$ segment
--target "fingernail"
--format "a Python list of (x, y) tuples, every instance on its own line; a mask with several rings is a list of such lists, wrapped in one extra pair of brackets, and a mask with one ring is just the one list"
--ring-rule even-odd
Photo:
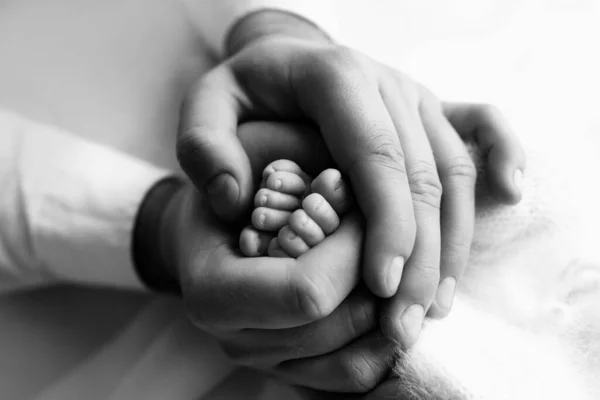
[(264, 196), (261, 196), (260, 201), (261, 206), (266, 206), (268, 201), (268, 199), (266, 195), (262, 195)]
[(456, 279), (453, 277), (448, 277), (441, 282), (438, 288), (436, 295), (436, 304), (441, 308), (445, 310), (450, 310), (452, 306), (453, 302), (456, 285)]
[(211, 199), (221, 202), (224, 201), (237, 202), (239, 195), (239, 187), (235, 179), (229, 173), (222, 173), (209, 181), (206, 187), (207, 193)]
[(520, 193), (522, 193), (523, 189), (523, 172), (521, 169), (517, 169), (514, 174), (513, 179), (513, 183)]
[(338, 191), (342, 188), (343, 182), (341, 179), (339, 180), (335, 183), (334, 190), (335, 191), (337, 192)]
[(401, 323), (404, 334), (404, 346), (408, 348), (412, 346), (417, 340), (420, 334), (424, 316), (424, 309), (422, 305), (418, 304), (414, 304), (407, 308), (401, 318)]
[(403, 272), (404, 262), (404, 257), (398, 256), (393, 259), (388, 269), (387, 278), (387, 283), (389, 292), (391, 296), (395, 294), (398, 288), (401, 278)]

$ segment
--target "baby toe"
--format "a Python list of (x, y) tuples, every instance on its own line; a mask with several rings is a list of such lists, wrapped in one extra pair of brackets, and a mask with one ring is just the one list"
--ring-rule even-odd
[(255, 207), (267, 207), (273, 209), (288, 211), (292, 211), (298, 209), (302, 203), (298, 197), (288, 194), (275, 191), (267, 188), (262, 188), (256, 194), (254, 200)]
[(307, 245), (312, 247), (317, 245), (325, 238), (325, 234), (319, 225), (310, 217), (308, 215), (304, 209), (295, 210), (290, 217), (288, 223), (290, 227)]
[(311, 191), (322, 195), (338, 214), (342, 214), (348, 211), (348, 210), (352, 204), (352, 198), (350, 191), (339, 170), (333, 169), (328, 169), (321, 173), (318, 177), (313, 180), (311, 184)]
[(257, 229), (265, 231), (277, 231), (286, 225), (291, 214), (291, 212), (282, 210), (278, 210), (265, 207), (259, 207), (253, 210), (251, 220), (253, 226)]
[(281, 159), (273, 162), (268, 165), (263, 171), (263, 179), (266, 181), (271, 174), (277, 171), (282, 171), (287, 172), (294, 173), (300, 176), (304, 180), (308, 183), (309, 179), (308, 175), (294, 162), (290, 160), (285, 159)]
[(310, 218), (321, 228), (326, 235), (333, 233), (338, 228), (340, 221), (338, 215), (332, 207), (322, 195), (318, 193), (312, 193), (303, 200), (302, 207)]
[(248, 226), (243, 229), (240, 235), (239, 244), (240, 249), (243, 254), (248, 257), (258, 257), (266, 254), (270, 241), (274, 235), (259, 231), (252, 226)]
[(307, 188), (307, 184), (302, 177), (295, 173), (283, 171), (276, 171), (269, 175), (266, 181), (266, 188), (283, 193), (300, 196), (304, 193)]
[(268, 251), (268, 255), (271, 257), (287, 258), (290, 257), (287, 253), (281, 246), (277, 237), (275, 237), (269, 242)]
[(278, 237), (279, 244), (286, 252), (290, 257), (297, 258), (310, 249), (309, 247), (300, 236), (299, 236), (291, 229), (289, 225), (285, 225), (279, 232)]

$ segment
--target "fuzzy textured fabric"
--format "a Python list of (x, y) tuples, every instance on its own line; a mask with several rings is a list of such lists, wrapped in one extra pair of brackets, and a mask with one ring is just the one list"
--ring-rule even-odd
[[(520, 132), (529, 159), (524, 180), (524, 197), (516, 207), (495, 205), (487, 194), (485, 174), (481, 173), (478, 180), (478, 203), (474, 243), (469, 266), (460, 283), (453, 309), (449, 317), (443, 320), (426, 322), (421, 338), (415, 347), (407, 353), (400, 351), (395, 371), (401, 378), (401, 390), (409, 399), (469, 400), (473, 399), (492, 400), (591, 400), (600, 399), (600, 193), (597, 176), (600, 171), (597, 141), (593, 134), (553, 136), (542, 130), (535, 132)], [(473, 152), (476, 162), (481, 159)]]

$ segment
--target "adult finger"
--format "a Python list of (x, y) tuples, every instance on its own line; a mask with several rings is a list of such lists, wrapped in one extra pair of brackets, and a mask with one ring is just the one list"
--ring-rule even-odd
[(467, 266), (473, 234), (475, 213), (475, 197), (476, 169), (463, 142), (444, 116), (438, 101), (434, 99), (430, 100), (425, 99), (420, 109), (421, 117), (435, 155), (438, 171), (443, 188), (441, 224), (442, 240), (440, 274), (440, 283), (436, 293), (435, 301), (429, 311), (429, 316), (440, 317), (447, 315), (451, 308), (457, 283)]
[(239, 99), (243, 97), (234, 78), (226, 67), (221, 66), (206, 74), (192, 89), (182, 106), (177, 145), (177, 156), (182, 168), (201, 192), (205, 192), (214, 211), (223, 219), (234, 220), (251, 202), (253, 188), (249, 160), (237, 136), (238, 117), (242, 116), (244, 110)]
[(392, 377), (385, 380), (372, 391), (367, 394), (362, 400), (377, 400), (386, 399), (405, 400), (409, 400), (414, 399), (414, 395), (410, 393), (404, 392), (400, 389), (403, 387), (408, 387), (414, 390), (419, 388), (414, 388), (410, 387), (410, 382), (404, 382), (401, 377)]
[(351, 52), (338, 49), (309, 57), (299, 64), (291, 75), (296, 96), (301, 106), (319, 126), (333, 158), (342, 170), (350, 178), (360, 209), (366, 218), (367, 228), (364, 256), (365, 282), (371, 291), (381, 297), (391, 297), (395, 292), (402, 273), (403, 263), (410, 256), (415, 234), (415, 225), (412, 204), (404, 162), (404, 156), (396, 130), (379, 92), (376, 78), (365, 72), (361, 60)]
[(425, 315), (433, 300), (439, 281), (440, 255), (441, 249), (440, 208), (442, 188), (437, 172), (433, 152), (419, 116), (418, 101), (412, 102), (406, 95), (401, 77), (382, 82), (381, 93), (395, 125), (406, 156), (406, 164), (416, 223), (416, 238), (413, 251), (404, 268), (398, 292), (386, 307), (386, 317), (382, 319), (382, 327), (386, 333), (399, 340), (406, 346), (410, 346), (417, 340)]
[(364, 336), (335, 352), (316, 357), (287, 361), (275, 367), (272, 371), (287, 381), (315, 389), (336, 392), (364, 393), (372, 389), (389, 374), (394, 345), (378, 331)]
[(362, 243), (362, 229), (358, 214), (348, 214), (337, 231), (326, 239), (318, 246), (310, 250), (297, 259), (260, 257), (254, 258), (241, 258), (230, 242), (229, 236), (217, 237), (214, 233), (203, 241), (206, 250), (200, 250), (196, 256), (196, 264), (204, 267), (189, 269), (183, 280), (183, 288), (191, 318), (198, 325), (206, 329), (225, 329), (230, 330), (247, 328), (266, 329), (283, 329), (305, 324), (325, 317), (333, 312), (357, 284), (359, 275), (360, 248)]
[(221, 344), (225, 352), (234, 363), (257, 368), (269, 368), (282, 362), (288, 360), (313, 357), (333, 352), (343, 347), (357, 338), (375, 329), (377, 325), (377, 298), (366, 290), (356, 290), (350, 294), (332, 314), (322, 319), (308, 324), (293, 328), (278, 330), (247, 329), (222, 336)]
[(521, 199), (522, 193), (521, 181), (525, 169), (526, 159), (524, 150), (517, 137), (499, 110), (493, 106), (482, 104), (450, 103), (443, 103), (444, 113), (457, 132), (466, 140), (474, 140), (486, 158), (486, 173), (492, 189), (499, 200), (509, 204), (517, 203)]

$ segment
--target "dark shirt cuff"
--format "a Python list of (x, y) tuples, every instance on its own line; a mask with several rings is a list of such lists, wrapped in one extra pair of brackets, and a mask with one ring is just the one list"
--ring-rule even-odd
[(141, 205), (136, 218), (132, 241), (132, 255), (134, 267), (139, 278), (146, 287), (156, 293), (181, 296), (181, 290), (177, 279), (171, 274), (161, 253), (160, 244), (160, 237), (163, 215), (169, 203), (178, 191), (183, 187), (184, 183), (178, 177), (169, 177), (159, 181), (148, 191)]

